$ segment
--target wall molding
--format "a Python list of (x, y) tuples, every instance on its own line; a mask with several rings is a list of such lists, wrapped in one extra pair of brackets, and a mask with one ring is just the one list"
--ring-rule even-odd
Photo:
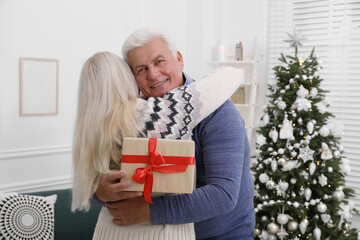
[(62, 146), (58, 146), (48, 147), (37, 148), (17, 149), (5, 151), (0, 151), (0, 160), (14, 159), (21, 158), (25, 158), (41, 156), (48, 155), (64, 154), (73, 152), (72, 151), (72, 146), (70, 145), (66, 145)]
[(1, 184), (0, 187), (0, 192), (12, 192), (27, 193), (41, 191), (52, 190), (68, 188), (71, 188), (73, 179), (70, 175), (66, 175), (68, 176), (53, 177), (49, 178), (44, 178), (40, 179), (23, 181), (14, 183), (5, 184)]

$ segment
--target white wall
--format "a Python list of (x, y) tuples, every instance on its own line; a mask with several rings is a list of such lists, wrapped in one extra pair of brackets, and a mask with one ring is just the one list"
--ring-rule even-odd
[[(76, 113), (78, 80), (81, 67), (85, 60), (97, 51), (111, 51), (120, 55), (122, 43), (126, 37), (138, 27), (147, 26), (161, 27), (171, 35), (184, 57), (186, 72), (195, 78), (200, 77), (211, 69), (210, 61), (215, 60), (218, 41), (223, 38), (228, 50), (229, 59), (233, 53), (233, 49), (238, 41), (243, 41), (245, 55), (252, 55), (255, 50), (255, 40), (261, 36), (262, 28), (261, 0), (248, 0), (244, 1), (230, 0), (225, 1), (219, 0), (186, 1), (174, 0), (102, 0), (31, 0), (0, 0), (0, 142), (0, 191), (16, 191), (25, 192), (66, 187), (71, 186), (71, 153), (72, 137)], [(56, 58), (60, 60), (59, 114), (54, 116), (39, 116), (19, 117), (19, 61), (20, 57)]]

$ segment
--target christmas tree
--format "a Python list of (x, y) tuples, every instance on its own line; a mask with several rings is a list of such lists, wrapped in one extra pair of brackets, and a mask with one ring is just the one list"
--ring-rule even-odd
[(314, 54), (314, 49), (307, 58), (302, 59), (298, 55), (298, 46), (301, 46), (300, 39), (295, 33), (289, 41), (295, 52), (295, 56), (286, 56), (281, 53), (281, 65), (274, 67), (275, 81), (268, 85), (269, 93), (269, 102), (264, 111), (261, 121), (256, 141), (257, 155), (252, 167), (255, 182), (256, 194), (254, 202), (256, 214), (256, 225), (254, 233), (256, 239), (270, 240), (277, 239), (317, 239), (358, 239), (358, 229), (352, 228), (349, 219), (352, 213), (359, 214), (348, 199), (355, 194), (353, 190), (345, 187), (345, 176), (350, 168), (341, 145), (337, 127), (334, 123), (334, 116), (328, 111), (329, 103), (325, 97), (326, 92), (320, 88), (321, 79), (319, 75), (320, 68), (318, 59)]

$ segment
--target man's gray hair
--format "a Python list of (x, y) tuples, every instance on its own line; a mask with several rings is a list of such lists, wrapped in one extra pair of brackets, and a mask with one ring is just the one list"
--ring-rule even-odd
[(155, 38), (160, 38), (167, 43), (169, 49), (175, 59), (177, 56), (177, 50), (173, 43), (171, 41), (169, 36), (164, 32), (158, 29), (152, 28), (140, 28), (131, 34), (125, 41), (122, 48), (122, 54), (124, 59), (128, 64), (129, 62), (128, 55), (129, 51), (135, 48), (144, 46), (146, 44)]

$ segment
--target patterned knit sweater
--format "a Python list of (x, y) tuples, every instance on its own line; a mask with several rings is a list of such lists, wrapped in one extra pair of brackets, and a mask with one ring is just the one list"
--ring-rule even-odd
[[(138, 113), (139, 117), (144, 124), (143, 132), (146, 137), (153, 138), (182, 139), (191, 139), (193, 128), (225, 102), (243, 81), (243, 76), (241, 72), (233, 68), (223, 67), (215, 70), (201, 79), (189, 85), (177, 88), (167, 93), (161, 98), (138, 99)], [(96, 226), (93, 239), (130, 239), (140, 239), (145, 240), (150, 239), (165, 240), (169, 239), (176, 240), (186, 240), (195, 239), (195, 235), (193, 223), (183, 224), (141, 224), (124, 227), (115, 226), (111, 221), (112, 217), (104, 207), (99, 216), (98, 222)], [(217, 87), (221, 84), (221, 88)]]
[(143, 132), (146, 137), (153, 138), (182, 139), (191, 139), (192, 131), (195, 126), (225, 102), (243, 81), (243, 76), (241, 72), (234, 68), (227, 67), (223, 67), (214, 70), (209, 74), (201, 79), (189, 85), (179, 87), (168, 92), (163, 97), (151, 98), (146, 100), (142, 99), (138, 100), (139, 117), (144, 124)]

